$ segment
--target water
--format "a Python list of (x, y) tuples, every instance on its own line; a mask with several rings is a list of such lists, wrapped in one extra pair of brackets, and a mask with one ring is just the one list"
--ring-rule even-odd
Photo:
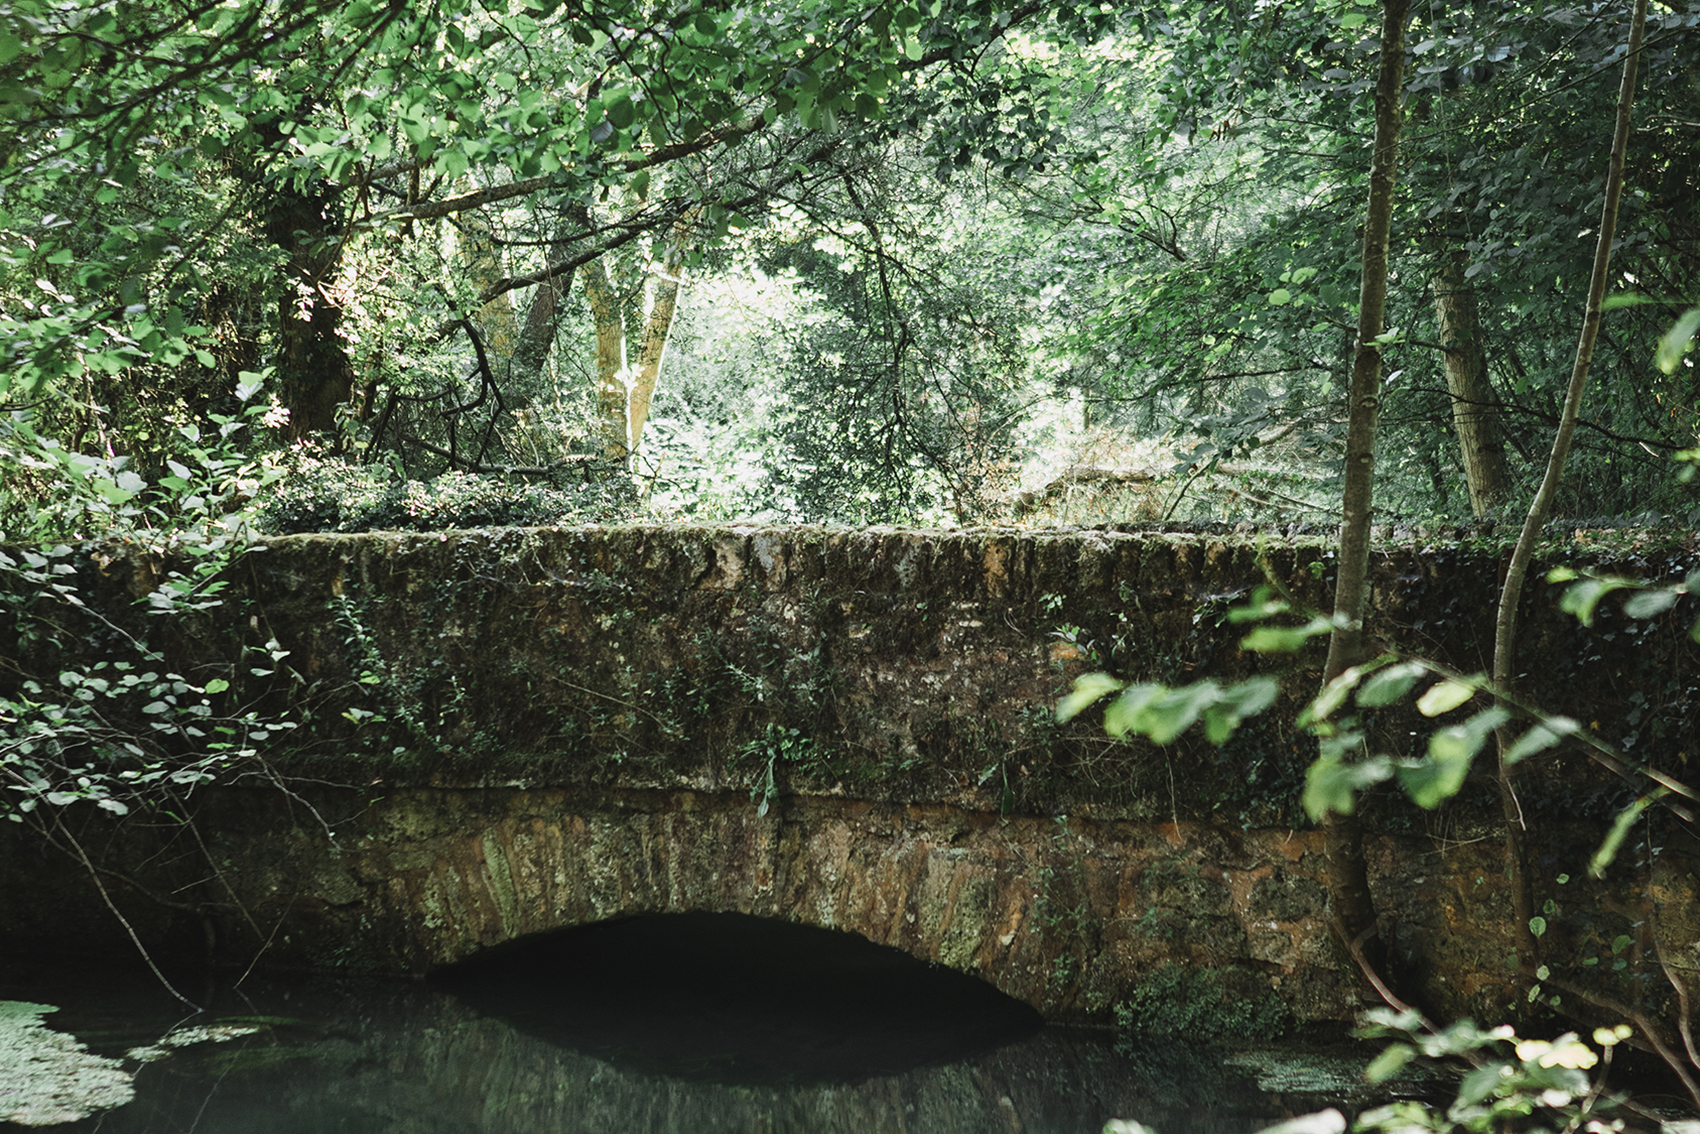
[(1319, 1104), (1317, 1099), (1263, 1093), (1239, 1056), (1168, 1042), (1117, 1050), (1109, 1034), (1041, 1026), (1031, 1011), (978, 982), (852, 938), (723, 914), (612, 922), (499, 952), (432, 982), (258, 976), (183, 989), (210, 1009), (194, 1018), (142, 974), (11, 964), (0, 975), (0, 998), (59, 1005), (45, 1022), (111, 1057), (156, 1042), (175, 1026), (233, 1022), (259, 1029), (227, 1042), (186, 1046), (136, 1071), (136, 1101), (59, 1129), (142, 1134), (242, 1134), (497, 1132), (832, 1132), (930, 1134), (1005, 1132), (1097, 1132), (1110, 1117), (1133, 1118), (1166, 1134), (1244, 1134)]

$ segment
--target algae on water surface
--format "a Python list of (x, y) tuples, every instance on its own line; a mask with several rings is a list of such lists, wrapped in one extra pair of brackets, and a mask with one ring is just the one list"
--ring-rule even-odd
[(40, 1017), (57, 1009), (53, 1006), (20, 1001), (0, 1001), (0, 1120), (27, 1126), (46, 1126), (69, 1122), (130, 1102), (134, 1095), (132, 1076), (118, 1061), (92, 1054), (71, 1035), (45, 1027)]

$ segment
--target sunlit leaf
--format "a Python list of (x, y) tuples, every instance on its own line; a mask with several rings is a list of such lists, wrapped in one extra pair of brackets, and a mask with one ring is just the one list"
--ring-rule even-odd
[(1648, 807), (1670, 793), (1669, 789), (1661, 786), (1634, 801), (1618, 814), (1611, 828), (1590, 860), (1588, 871), (1591, 878), (1599, 879), (1615, 858), (1630, 829)]
[(1627, 580), (1604, 577), (1582, 579), (1572, 584), (1561, 598), (1560, 607), (1564, 612), (1575, 615), (1585, 628), (1592, 626), (1596, 608), (1600, 600), (1613, 591), (1631, 585)]
[(1366, 708), (1383, 706), (1404, 698), (1418, 679), (1429, 671), (1419, 662), (1407, 662), (1384, 669), (1370, 676), (1357, 691), (1356, 700), (1359, 705)]
[(1416, 1055), (1415, 1049), (1408, 1044), (1396, 1043), (1388, 1046), (1364, 1069), (1362, 1076), (1365, 1081), (1373, 1084), (1382, 1082), (1396, 1074)]
[(1667, 375), (1674, 374), (1696, 333), (1700, 331), (1700, 307), (1694, 307), (1683, 313), (1660, 340), (1655, 353), (1655, 364)]
[(1056, 712), (1059, 721), (1068, 721), (1104, 696), (1123, 688), (1124, 683), (1105, 673), (1098, 672), (1081, 675), (1073, 684), (1073, 690), (1059, 702)]
[(1428, 717), (1438, 716), (1458, 707), (1471, 699), (1476, 691), (1474, 685), (1467, 682), (1453, 679), (1448, 679), (1431, 686), (1418, 700), (1417, 705), (1419, 712)]
[(1627, 598), (1623, 605), (1624, 613), (1631, 618), (1640, 619), (1652, 618), (1674, 606), (1679, 596), (1676, 590), (1670, 587), (1661, 587), (1641, 591)]
[(1575, 732), (1580, 727), (1579, 722), (1566, 717), (1548, 717), (1531, 727), (1504, 753), (1503, 760), (1507, 765), (1515, 764), (1558, 743), (1565, 737)]

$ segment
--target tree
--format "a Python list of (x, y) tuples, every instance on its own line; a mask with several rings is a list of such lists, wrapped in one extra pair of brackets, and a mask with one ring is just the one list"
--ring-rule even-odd
[[(1321, 684), (1326, 688), (1350, 668), (1366, 660), (1364, 623), (1369, 604), (1369, 560), (1378, 420), (1380, 411), (1387, 261), (1402, 118), (1403, 77), (1408, 6), (1405, 0), (1387, 0), (1383, 7), (1369, 199), (1363, 228), (1362, 275), (1349, 402), (1341, 529), (1333, 613), (1334, 624)], [(1376, 929), (1358, 816), (1330, 811), (1323, 821), (1331, 907), (1348, 945)]]

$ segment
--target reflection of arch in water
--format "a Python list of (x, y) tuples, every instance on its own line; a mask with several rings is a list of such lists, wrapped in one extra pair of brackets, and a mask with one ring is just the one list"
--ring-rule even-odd
[(1034, 1009), (1002, 994), (983, 982), (856, 936), (741, 914), (697, 913), (637, 917), (537, 935), (492, 950), (436, 973), (432, 981), (486, 1014), (498, 1016), (529, 1034), (643, 1072), (736, 1083), (853, 1082), (961, 1060), (1032, 1035), (1042, 1023)]

